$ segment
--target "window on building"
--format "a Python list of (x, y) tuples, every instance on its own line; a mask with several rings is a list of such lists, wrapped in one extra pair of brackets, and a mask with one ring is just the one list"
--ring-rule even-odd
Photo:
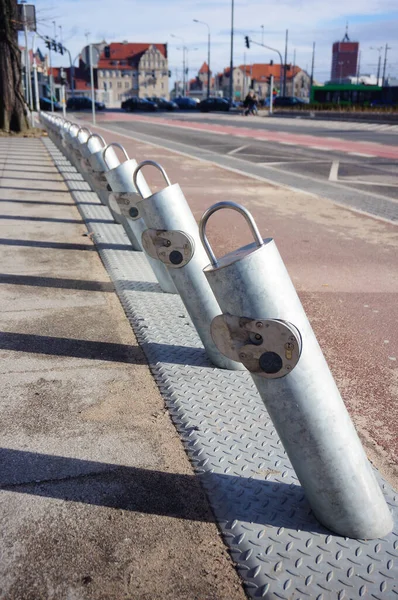
[(117, 82), (117, 87), (120, 88), (122, 88), (122, 82), (120, 81)]
[(99, 77), (103, 77), (103, 72), (104, 71), (100, 70), (99, 70), (98, 74), (99, 72)]

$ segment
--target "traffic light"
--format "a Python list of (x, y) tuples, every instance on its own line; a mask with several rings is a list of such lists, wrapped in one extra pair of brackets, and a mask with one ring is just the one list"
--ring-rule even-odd
[(61, 43), (59, 43), (58, 46), (58, 50), (63, 56), (64, 52), (64, 49)]
[(250, 43), (249, 36), (245, 36), (245, 44), (248, 49), (250, 49)]
[(57, 51), (57, 44), (55, 40), (52, 40), (51, 44), (52, 48), (56, 53)]
[(46, 37), (45, 44), (47, 48), (47, 49), (51, 50), (51, 41), (48, 37), (47, 39)]
[(169, 77), (171, 77), (171, 71), (169, 71)]
[(110, 48), (109, 46), (105, 46), (104, 51), (105, 58), (109, 59), (110, 57)]

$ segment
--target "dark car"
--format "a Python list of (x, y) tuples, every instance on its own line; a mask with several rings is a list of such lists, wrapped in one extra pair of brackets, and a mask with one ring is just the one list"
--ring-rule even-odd
[[(67, 102), (67, 109), (72, 110), (81, 110), (92, 109), (92, 102), (91, 98), (85, 97), (70, 97)], [(103, 110), (106, 108), (104, 102), (95, 101), (95, 110)]]
[(156, 103), (147, 99), (136, 97), (132, 97), (122, 102), (121, 107), (123, 110), (130, 111), (146, 111), (151, 112), (155, 111), (159, 108)]
[(196, 110), (198, 107), (198, 100), (193, 98), (187, 97), (179, 97), (174, 99), (174, 103), (181, 109)]
[(200, 102), (198, 107), (201, 112), (218, 111), (230, 111), (230, 106), (228, 100), (223, 98), (215, 97), (210, 97), (205, 99)]
[(153, 97), (151, 97), (147, 100), (154, 102), (157, 106), (159, 110), (165, 110), (172, 111), (178, 109), (178, 105), (175, 102), (166, 100), (165, 98)]
[[(48, 98), (41, 97), (39, 100), (40, 104), (40, 110), (45, 111), (52, 111), (51, 100)], [(54, 100), (53, 105), (54, 111), (61, 111), (62, 107), (60, 103)]]
[(305, 104), (305, 102), (299, 98), (293, 96), (289, 97), (278, 96), (274, 98), (273, 105), (276, 107), (288, 107), (301, 106)]

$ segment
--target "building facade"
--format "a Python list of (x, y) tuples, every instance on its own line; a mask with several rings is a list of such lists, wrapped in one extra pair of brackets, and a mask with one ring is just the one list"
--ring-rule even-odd
[(333, 43), (332, 54), (331, 81), (336, 82), (341, 81), (345, 78), (357, 76), (359, 44), (358, 42), (351, 42), (346, 32), (343, 41)]
[(124, 43), (112, 43), (104, 46), (100, 54), (96, 67), (98, 96), (110, 107), (117, 107), (126, 99), (133, 96), (138, 96), (144, 98), (154, 96), (169, 98), (169, 76), (167, 52), (167, 44), (143, 44), (123, 42)]
[[(283, 65), (270, 63), (266, 64), (240, 65), (234, 68), (233, 73), (233, 86), (234, 100), (237, 101), (243, 100), (249, 92), (253, 92), (261, 99), (269, 98), (270, 92), (270, 77), (274, 76), (274, 91), (280, 95), (283, 95), (283, 82), (284, 74)], [(286, 95), (307, 99), (310, 95), (310, 77), (307, 72), (303, 70), (298, 66), (287, 65), (286, 76)], [(230, 69), (226, 68), (223, 72), (215, 77), (216, 85), (224, 97), (229, 97), (230, 93)]]

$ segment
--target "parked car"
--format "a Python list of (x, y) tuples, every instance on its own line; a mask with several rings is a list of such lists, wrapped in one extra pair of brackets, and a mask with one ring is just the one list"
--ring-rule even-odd
[(130, 111), (144, 111), (151, 112), (155, 111), (159, 108), (156, 103), (150, 100), (142, 98), (136, 97), (132, 97), (122, 102), (121, 107), (123, 110)]
[(289, 107), (300, 106), (305, 104), (305, 102), (299, 98), (293, 96), (289, 97), (278, 96), (274, 98), (273, 105), (276, 107)]
[(199, 109), (201, 112), (218, 111), (229, 111), (230, 107), (229, 103), (226, 99), (217, 97), (210, 97), (203, 100), (199, 102)]
[(174, 103), (181, 109), (195, 110), (198, 108), (199, 100), (194, 98), (188, 97), (179, 97), (174, 99)]
[[(50, 111), (52, 110), (51, 101), (49, 98), (41, 97), (39, 100), (40, 106), (40, 110), (45, 111)], [(62, 109), (62, 105), (58, 102), (54, 101), (53, 103), (54, 111), (61, 111)]]
[(149, 97), (148, 100), (153, 102), (157, 105), (159, 110), (165, 110), (172, 111), (178, 109), (178, 105), (175, 102), (166, 100), (165, 98), (153, 97)]
[[(79, 110), (92, 109), (92, 102), (91, 98), (86, 97), (82, 97), (76, 96), (78, 97), (70, 97), (67, 101), (67, 109), (72, 110)], [(104, 102), (95, 101), (95, 110), (103, 110), (106, 108)]]

